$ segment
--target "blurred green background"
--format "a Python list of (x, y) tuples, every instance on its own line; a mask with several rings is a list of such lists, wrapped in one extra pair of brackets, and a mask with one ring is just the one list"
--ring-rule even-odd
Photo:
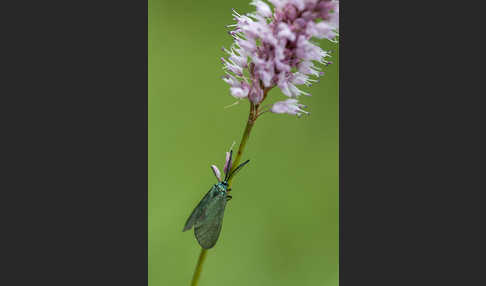
[[(299, 118), (289, 115), (265, 114), (257, 120), (243, 157), (252, 161), (235, 177), (232, 194), (233, 200), (227, 205), (221, 237), (215, 247), (208, 252), (199, 285), (338, 285), (339, 234), (338, 193), (338, 45), (322, 41), (321, 48), (334, 50), (331, 66), (323, 69), (326, 73), (321, 82), (306, 90), (312, 93), (312, 97), (301, 97), (301, 102), (309, 106), (312, 115)], [(149, 179), (148, 231), (149, 285), (189, 285), (200, 250), (192, 230), (183, 233), (182, 228), (191, 211), (216, 180), (210, 169), (211, 163), (223, 167), (225, 153), (234, 141), (239, 142), (247, 119), (248, 103), (244, 102), (230, 108), (223, 108), (236, 101), (229, 94), (229, 86), (220, 79), (223, 74), (219, 58), (223, 55), (221, 46), (230, 47), (231, 40), (224, 25), (233, 24), (231, 8), (235, 8), (240, 14), (254, 11), (248, 0), (229, 1), (225, 0), (190, 1), (149, 0), (148, 43), (149, 137)], [(270, 92), (266, 103), (286, 99), (277, 88)]]

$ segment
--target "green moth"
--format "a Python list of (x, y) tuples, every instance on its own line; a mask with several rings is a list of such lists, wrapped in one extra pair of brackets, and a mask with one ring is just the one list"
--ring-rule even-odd
[[(202, 248), (209, 249), (215, 245), (219, 237), (222, 227), (223, 218), (226, 204), (232, 197), (227, 193), (231, 190), (228, 188), (228, 180), (232, 177), (245, 165), (250, 161), (247, 160), (230, 172), (230, 168), (225, 168), (225, 177), (222, 181), (218, 178), (218, 183), (212, 186), (208, 192), (199, 203), (186, 221), (183, 231), (189, 230), (194, 226), (195, 237)], [(227, 165), (231, 166), (232, 151), (231, 150), (227, 164)]]

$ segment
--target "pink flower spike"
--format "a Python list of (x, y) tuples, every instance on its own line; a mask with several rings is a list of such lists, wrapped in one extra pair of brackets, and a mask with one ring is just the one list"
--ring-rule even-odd
[[(229, 85), (230, 94), (234, 97), (240, 99), (246, 98), (256, 105), (262, 103), (264, 91), (278, 86), (283, 94), (293, 99), (301, 95), (311, 95), (299, 89), (300, 84), (310, 86), (318, 77), (323, 75), (315, 64), (326, 65), (331, 64), (327, 60), (330, 56), (329, 52), (323, 50), (313, 39), (326, 39), (337, 44), (339, 37), (339, 0), (250, 0), (256, 11), (245, 14), (240, 14), (233, 9), (233, 16), (235, 23), (227, 26), (233, 39), (233, 43), (229, 49), (224, 49), (226, 56), (223, 60), (223, 68), (228, 77), (222, 79)], [(299, 114), (306, 113), (297, 102), (289, 101), (274, 104), (273, 112), (278, 113)]]
[(217, 166), (213, 165), (211, 165), (211, 168), (214, 174), (218, 180), (220, 183), (221, 181), (221, 174)]

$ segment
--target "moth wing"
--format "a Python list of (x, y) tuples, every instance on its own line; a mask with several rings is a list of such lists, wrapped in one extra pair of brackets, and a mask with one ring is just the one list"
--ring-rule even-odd
[(223, 196), (224, 197), (219, 197), (208, 206), (204, 211), (206, 212), (205, 216), (203, 220), (197, 222), (194, 229), (196, 238), (201, 247), (205, 249), (209, 249), (213, 247), (216, 243), (219, 237), (222, 227), (223, 220), (227, 197)]
[(210, 199), (210, 194), (214, 187), (213, 186), (198, 204), (192, 212), (185, 224), (183, 231), (184, 232), (191, 229), (195, 223), (199, 220), (204, 219), (200, 217), (205, 213), (204, 210), (207, 206)]

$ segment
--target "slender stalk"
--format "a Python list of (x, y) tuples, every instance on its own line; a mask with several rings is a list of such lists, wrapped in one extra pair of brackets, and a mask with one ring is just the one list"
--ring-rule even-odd
[[(233, 171), (238, 165), (241, 159), (244, 149), (249, 138), (250, 133), (255, 122), (257, 118), (258, 112), (258, 105), (254, 105), (254, 104), (250, 102), (250, 110), (247, 122), (237, 153), (235, 158), (233, 161), (231, 171)], [(231, 185), (232, 183), (233, 177), (228, 180), (228, 189), (231, 189)]]
[(202, 270), (202, 266), (206, 256), (207, 252), (207, 250), (203, 248), (201, 248), (201, 250), (198, 261), (196, 267), (191, 284), (191, 286), (196, 286), (198, 283), (200, 274)]
[[(233, 161), (231, 171), (232, 171), (237, 167), (239, 163), (250, 134), (253, 126), (259, 114), (258, 115), (259, 108), (259, 104), (255, 105), (250, 100), (250, 110), (246, 126), (238, 149), (237, 154)], [(202, 269), (203, 264), (207, 253), (206, 249), (201, 248), (200, 255), (194, 272), (192, 281), (190, 286), (197, 286)], [(233, 178), (228, 179), (228, 191), (231, 187), (231, 183)], [(262, 102), (266, 97), (269, 89), (264, 90), (264, 96)]]
[[(246, 126), (240, 143), (236, 157), (233, 161), (231, 171), (232, 171), (238, 166), (245, 147), (251, 131), (254, 124), (259, 115), (263, 114), (259, 112), (259, 107), (261, 103), (265, 100), (268, 94), (272, 87), (267, 88), (261, 87), (264, 91), (263, 98), (259, 104), (253, 104), (250, 100), (250, 110)], [(231, 189), (232, 177), (228, 181), (228, 189)]]
[[(247, 141), (255, 121), (257, 117), (258, 112), (258, 108), (259, 107), (250, 102), (250, 110), (248, 120), (241, 140), (236, 157), (235, 158), (232, 165), (232, 171), (237, 165), (240, 160)], [(202, 269), (202, 266), (205, 260), (206, 255), (208, 250), (201, 248), (201, 250), (194, 274), (192, 279), (191, 286), (197, 286)], [(231, 186), (232, 178), (230, 178), (228, 182), (228, 190)]]

